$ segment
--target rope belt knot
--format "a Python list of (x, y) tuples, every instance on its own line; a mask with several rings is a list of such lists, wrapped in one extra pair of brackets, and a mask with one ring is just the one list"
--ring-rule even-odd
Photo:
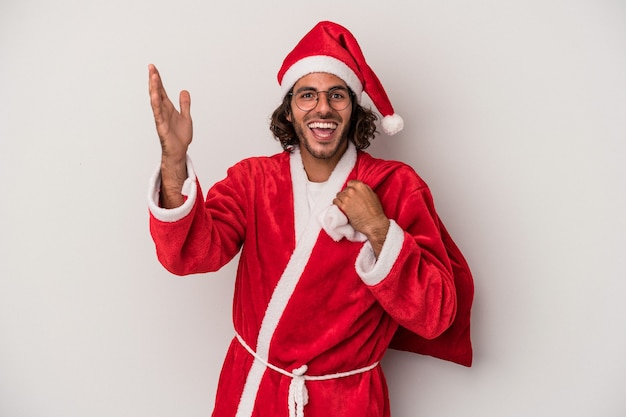
[(308, 391), (305, 384), (306, 378), (305, 374), (308, 368), (306, 364), (294, 370), (293, 370), (291, 382), (289, 388), (289, 395), (288, 402), (290, 413), (290, 417), (301, 417), (304, 415), (304, 407), (308, 402)]
[(308, 391), (306, 387), (306, 381), (323, 381), (351, 376), (370, 371), (379, 365), (379, 361), (365, 367), (350, 371), (318, 376), (314, 376), (306, 375), (308, 368), (306, 364), (290, 372), (286, 371), (270, 363), (266, 360), (258, 355), (253, 349), (248, 346), (240, 335), (236, 333), (236, 337), (240, 344), (257, 360), (267, 367), (292, 379), (289, 388), (288, 404), (290, 417), (304, 417), (304, 407), (309, 401)]

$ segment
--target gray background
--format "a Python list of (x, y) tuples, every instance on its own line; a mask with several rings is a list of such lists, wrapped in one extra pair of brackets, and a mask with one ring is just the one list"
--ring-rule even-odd
[(147, 97), (147, 64), (157, 63), (172, 98), (183, 88), (191, 90), (195, 137), (190, 152), (205, 189), (225, 175), (226, 168), (247, 156), (277, 153), (281, 149), (267, 130), (269, 115), (281, 99), (275, 77), (284, 56), (319, 19), (336, 20), (352, 30), (407, 126), (397, 137), (379, 136), (370, 150), (374, 155), (409, 162), (431, 186), (437, 208), (474, 270), (477, 290), (473, 318), (475, 365), (469, 369), (426, 357), (391, 351), (384, 359), (395, 417), (626, 416), (626, 302), (626, 167), (626, 3), (615, 0), (412, 1), (222, 2), (132, 0), (82, 1), (3, 0), (0, 10), (0, 417), (208, 416), (210, 412), (222, 359), (233, 333), (230, 317), (234, 263), (211, 275), (175, 278), (158, 265), (148, 231), (146, 199), (148, 178), (158, 164), (160, 152)]

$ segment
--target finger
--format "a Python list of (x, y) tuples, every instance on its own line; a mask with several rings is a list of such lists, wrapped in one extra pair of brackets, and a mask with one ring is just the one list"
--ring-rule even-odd
[(149, 64), (149, 75), (151, 80), (156, 79), (158, 82), (158, 87), (162, 87), (160, 74), (158, 70), (154, 64)]
[(161, 82), (160, 75), (157, 69), (153, 64), (149, 64), (148, 68), (149, 70), (149, 90), (151, 93), (160, 90), (158, 89), (163, 87), (162, 86)]
[(149, 77), (149, 85), (151, 84), (151, 80), (154, 74), (157, 74), (158, 76), (158, 71), (155, 65), (154, 64), (150, 64), (148, 65)]
[(162, 95), (160, 91), (162, 87), (159, 74), (155, 66), (151, 64), (149, 67), (149, 94), (152, 107), (155, 112), (159, 109), (162, 102)]
[(357, 180), (351, 180), (346, 183), (346, 187), (344, 188), (343, 192), (352, 194), (353, 193), (359, 193), (362, 189), (364, 183), (361, 182)]
[(150, 81), (150, 99), (154, 117), (157, 127), (167, 122), (170, 114), (175, 111), (174, 107), (168, 97), (162, 82), (159, 72), (154, 65), (149, 65)]
[(180, 92), (179, 99), (179, 103), (181, 115), (185, 118), (190, 118), (190, 109), (191, 103), (190, 94), (188, 91), (184, 90)]
[(162, 79), (158, 70), (153, 64), (149, 64), (149, 88), (151, 99), (157, 103), (163, 102), (168, 100), (168, 96), (162, 82)]
[(352, 180), (351, 182), (350, 180), (350, 187), (356, 191), (361, 192), (367, 192), (371, 191), (371, 187), (370, 187), (365, 183), (361, 181), (356, 180)]
[(344, 188), (345, 189), (337, 193), (335, 199), (341, 201), (347, 197), (347, 190), (348, 189)]
[(333, 204), (338, 207), (341, 212), (345, 214), (344, 208), (346, 207), (344, 205), (339, 198), (335, 198), (333, 201)]

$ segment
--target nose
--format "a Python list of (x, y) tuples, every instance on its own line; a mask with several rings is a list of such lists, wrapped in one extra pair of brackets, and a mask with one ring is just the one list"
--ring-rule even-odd
[(324, 92), (318, 92), (316, 105), (315, 108), (318, 112), (323, 114), (331, 111), (331, 108), (330, 103), (328, 99), (328, 93)]

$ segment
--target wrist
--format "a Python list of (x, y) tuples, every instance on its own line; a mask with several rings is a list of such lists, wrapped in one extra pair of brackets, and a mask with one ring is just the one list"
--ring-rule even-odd
[(187, 159), (186, 155), (175, 157), (167, 156), (162, 154), (161, 163), (161, 172), (163, 181), (173, 181), (177, 183), (183, 183), (186, 179), (188, 175), (187, 170)]
[(187, 154), (185, 153), (180, 154), (176, 155), (170, 155), (162, 152), (161, 159), (161, 168), (167, 167), (168, 168), (177, 168), (179, 169), (183, 166), (186, 171)]
[(371, 225), (367, 231), (363, 232), (366, 236), (372, 247), (376, 256), (377, 257), (382, 249), (386, 239), (390, 226), (390, 220), (384, 216), (375, 222), (372, 222)]
[(188, 176), (186, 160), (186, 156), (182, 161), (178, 158), (174, 158), (162, 156), (160, 171), (161, 171), (161, 181), (160, 198), (162, 206), (166, 208), (172, 208), (180, 206), (185, 201), (182, 192), (183, 186)]

